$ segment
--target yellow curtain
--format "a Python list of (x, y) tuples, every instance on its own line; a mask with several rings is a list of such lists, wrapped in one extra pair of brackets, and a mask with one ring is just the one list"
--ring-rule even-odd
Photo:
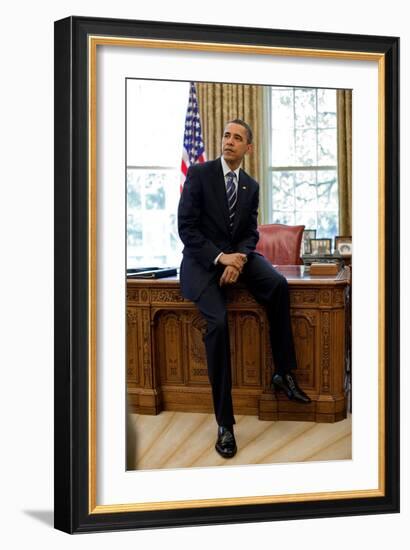
[(214, 159), (221, 155), (221, 146), (222, 134), (226, 123), (230, 120), (238, 118), (244, 120), (252, 128), (254, 145), (252, 153), (245, 156), (242, 167), (250, 176), (259, 182), (259, 153), (261, 145), (261, 127), (262, 87), (254, 85), (224, 84), (215, 83), (196, 83), (197, 94), (207, 161)]
[(352, 235), (352, 90), (337, 90), (337, 126), (338, 130), (337, 141), (338, 163), (338, 183), (339, 205), (339, 235), (348, 236)]

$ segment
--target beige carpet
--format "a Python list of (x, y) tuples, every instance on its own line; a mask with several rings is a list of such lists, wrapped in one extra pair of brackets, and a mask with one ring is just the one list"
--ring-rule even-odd
[(220, 457), (214, 448), (217, 432), (214, 414), (188, 413), (163, 411), (158, 416), (129, 414), (127, 441), (127, 468), (143, 470), (148, 469), (165, 469), (274, 463), (339, 460), (351, 459), (351, 416), (344, 420), (333, 424), (290, 421), (261, 421), (255, 416), (236, 415), (235, 435), (238, 451), (234, 458), (227, 460)]

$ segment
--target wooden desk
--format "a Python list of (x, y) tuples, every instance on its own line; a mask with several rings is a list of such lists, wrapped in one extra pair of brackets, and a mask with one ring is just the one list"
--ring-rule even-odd
[[(305, 266), (283, 266), (277, 268), (287, 279), (290, 287), (291, 315), (298, 365), (297, 378), (300, 385), (312, 399), (312, 403), (305, 405), (289, 401), (282, 393), (275, 395), (270, 385), (274, 367), (270, 348), (268, 323), (264, 308), (256, 302), (244, 286), (238, 284), (228, 289), (228, 311), (232, 365), (234, 413), (239, 414), (257, 415), (264, 420), (297, 420), (323, 422), (336, 422), (346, 417), (346, 398), (344, 390), (346, 351), (346, 325), (350, 279), (350, 269), (344, 268), (335, 276), (311, 276), (305, 272)], [(157, 414), (164, 410), (199, 412), (213, 412), (203, 338), (207, 326), (194, 304), (180, 296), (178, 276), (164, 279), (152, 280), (127, 279), (127, 379), (128, 401), (131, 411), (147, 414)]]

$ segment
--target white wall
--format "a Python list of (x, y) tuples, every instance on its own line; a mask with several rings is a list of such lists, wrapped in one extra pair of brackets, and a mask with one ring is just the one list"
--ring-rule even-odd
[(402, 196), (403, 214), (410, 208), (408, 185), (409, 119), (408, 115), (410, 32), (406, 26), (405, 3), (393, 0), (388, 3), (377, 0), (368, 4), (347, 0), (342, 3), (343, 11), (337, 12), (336, 3), (325, 0), (293, 0), (275, 3), (264, 0), (226, 2), (208, 0), (204, 3), (183, 0), (176, 2), (153, 0), (142, 2), (127, 0), (73, 0), (65, 5), (46, 0), (7, 3), (2, 11), (0, 105), (0, 182), (6, 196), (0, 200), (0, 257), (3, 265), (0, 271), (1, 354), (2, 380), (0, 398), (2, 427), (0, 433), (0, 494), (1, 540), (5, 549), (32, 543), (62, 548), (87, 546), (91, 543), (105, 549), (121, 544), (123, 548), (162, 546), (168, 548), (213, 548), (235, 539), (235, 548), (249, 548), (258, 538), (259, 544), (271, 547), (345, 549), (351, 540), (355, 547), (386, 548), (399, 541), (400, 533), (408, 536), (409, 506), (409, 402), (408, 341), (404, 336), (409, 330), (409, 300), (404, 263), (408, 261), (409, 235), (409, 217), (402, 215), (402, 349), (402, 514), (390, 515), (219, 526), (104, 534), (70, 537), (52, 529), (52, 468), (53, 320), (52, 316), (53, 222), (53, 21), (71, 15), (140, 19), (366, 34), (401, 36), (402, 150)]

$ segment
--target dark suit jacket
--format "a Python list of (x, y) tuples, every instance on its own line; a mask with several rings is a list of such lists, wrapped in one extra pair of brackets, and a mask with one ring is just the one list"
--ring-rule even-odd
[(178, 231), (184, 245), (180, 274), (181, 291), (184, 297), (195, 301), (212, 280), (221, 274), (220, 266), (215, 266), (214, 261), (220, 252), (228, 253), (239, 252), (247, 255), (253, 252), (258, 241), (257, 220), (259, 197), (259, 184), (241, 169), (239, 174), (237, 206), (232, 234), (229, 229), (229, 216), (225, 182), (220, 158), (213, 161), (190, 166), (180, 199), (178, 211)]

